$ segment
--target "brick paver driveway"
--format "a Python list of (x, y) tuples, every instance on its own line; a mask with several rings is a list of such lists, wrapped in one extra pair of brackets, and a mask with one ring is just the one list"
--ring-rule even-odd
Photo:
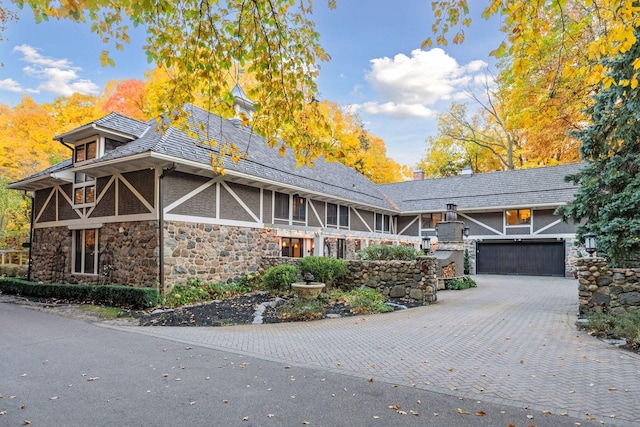
[(640, 425), (640, 355), (619, 349), (576, 330), (577, 282), (571, 279), (480, 275), (475, 277), (479, 288), (463, 291), (440, 291), (436, 305), (387, 314), (326, 320), (306, 323), (238, 326), (215, 328), (163, 327), (127, 327), (123, 329), (217, 349), (222, 349), (266, 359), (329, 369), (342, 373), (468, 398), (599, 420), (615, 425)]

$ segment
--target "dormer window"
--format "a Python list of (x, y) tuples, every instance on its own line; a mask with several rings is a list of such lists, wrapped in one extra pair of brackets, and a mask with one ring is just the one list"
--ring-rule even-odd
[(76, 144), (74, 151), (74, 164), (94, 159), (98, 157), (98, 140), (95, 138), (91, 138), (93, 139), (87, 141)]

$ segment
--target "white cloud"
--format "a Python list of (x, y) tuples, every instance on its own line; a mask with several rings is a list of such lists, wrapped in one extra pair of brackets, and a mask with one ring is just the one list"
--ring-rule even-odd
[(45, 91), (60, 96), (69, 96), (74, 93), (89, 94), (97, 94), (100, 90), (99, 86), (87, 79), (81, 79), (78, 73), (83, 70), (79, 67), (74, 67), (71, 61), (67, 59), (57, 59), (41, 55), (38, 49), (27, 45), (20, 45), (13, 48), (14, 52), (19, 52), (23, 55), (21, 59), (29, 64), (22, 69), (25, 73), (41, 81), (36, 90), (32, 89), (26, 91), (32, 92)]
[(372, 114), (381, 114), (399, 117), (435, 117), (434, 109), (428, 108), (439, 101), (455, 99), (459, 99), (461, 94), (476, 82), (477, 73), (481, 73), (488, 65), (484, 61), (476, 60), (461, 66), (456, 60), (445, 53), (442, 49), (437, 48), (429, 51), (415, 50), (411, 52), (411, 58), (401, 53), (392, 58), (384, 57), (371, 60), (371, 68), (365, 77), (377, 94), (378, 100), (363, 105), (362, 109)]
[(410, 117), (429, 118), (434, 117), (437, 113), (435, 110), (428, 108), (421, 104), (399, 104), (392, 102), (381, 103), (369, 102), (361, 105), (360, 110), (370, 114), (381, 114), (396, 117)]
[(10, 78), (6, 78), (8, 79), (0, 80), (0, 90), (5, 91), (12, 92), (16, 92), (18, 93), (23, 91), (23, 89), (21, 85), (16, 81)]

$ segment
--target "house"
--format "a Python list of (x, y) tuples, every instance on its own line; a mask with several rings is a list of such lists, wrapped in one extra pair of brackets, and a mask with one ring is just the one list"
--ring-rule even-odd
[[(345, 165), (318, 159), (313, 167), (298, 167), (290, 151), (282, 156), (237, 119), (225, 119), (196, 107), (186, 106), (192, 120), (220, 141), (232, 141), (246, 157), (236, 163), (224, 160), (225, 174), (215, 173), (211, 167), (212, 147), (194, 142), (186, 133), (170, 126), (163, 134), (153, 120), (145, 123), (113, 113), (54, 138), (70, 149), (70, 159), (8, 186), (33, 194), (33, 208), (30, 280), (48, 282), (89, 283), (116, 283), (151, 287), (183, 282), (195, 276), (207, 281), (225, 281), (256, 270), (264, 256), (300, 257), (318, 255), (351, 259), (364, 246), (381, 243), (420, 246), (422, 234), (433, 235), (447, 203), (457, 203), (459, 216), (472, 230), (467, 241), (475, 257), (476, 273), (537, 274), (565, 275), (570, 271), (575, 228), (553, 214), (555, 208), (571, 199), (575, 188), (564, 182), (564, 176), (578, 170), (580, 164), (376, 185)], [(520, 263), (519, 259), (535, 260), (534, 267)]]

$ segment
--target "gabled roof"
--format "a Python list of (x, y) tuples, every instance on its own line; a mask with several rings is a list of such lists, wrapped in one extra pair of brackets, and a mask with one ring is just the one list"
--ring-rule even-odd
[[(196, 130), (200, 123), (205, 131), (200, 131), (199, 139), (201, 143), (212, 139), (222, 144), (233, 143), (247, 157), (236, 163), (224, 157), (224, 167), (228, 175), (263, 183), (272, 188), (290, 188), (350, 204), (361, 205), (398, 213), (437, 212), (443, 211), (447, 203), (456, 203), (461, 211), (482, 210), (510, 207), (557, 206), (570, 201), (576, 190), (575, 186), (564, 181), (564, 176), (578, 172), (581, 163), (541, 168), (489, 173), (379, 185), (375, 184), (356, 171), (338, 162), (328, 162), (321, 158), (317, 159), (312, 167), (296, 167), (296, 160), (290, 149), (281, 157), (278, 150), (267, 146), (264, 139), (236, 120), (228, 120), (188, 104), (185, 108)], [(132, 140), (107, 153), (100, 158), (85, 162), (78, 169), (93, 168), (95, 172), (106, 172), (105, 165), (124, 164), (127, 160), (141, 157), (154, 159), (156, 165), (174, 163), (196, 166), (202, 170), (210, 170), (210, 155), (218, 153), (217, 148), (198, 143), (184, 132), (171, 126), (162, 134), (155, 121), (144, 123), (115, 113), (111, 114), (58, 137), (72, 139), (96, 130), (131, 136)], [(8, 188), (31, 190), (63, 182), (74, 169), (71, 160), (67, 161), (12, 184)]]
[(141, 137), (149, 128), (149, 124), (113, 112), (105, 116), (90, 122), (84, 125), (54, 137), (54, 140), (62, 142), (74, 142), (89, 136), (95, 135), (95, 132), (118, 135), (127, 140), (132, 140)]
[(515, 207), (558, 206), (571, 200), (577, 189), (574, 184), (565, 182), (565, 176), (576, 173), (582, 166), (582, 162), (555, 166), (509, 171), (494, 172), (434, 179), (429, 179), (381, 185), (381, 190), (397, 203), (402, 212), (433, 212), (444, 211), (447, 203), (456, 203), (459, 210), (488, 210), (494, 208)]

